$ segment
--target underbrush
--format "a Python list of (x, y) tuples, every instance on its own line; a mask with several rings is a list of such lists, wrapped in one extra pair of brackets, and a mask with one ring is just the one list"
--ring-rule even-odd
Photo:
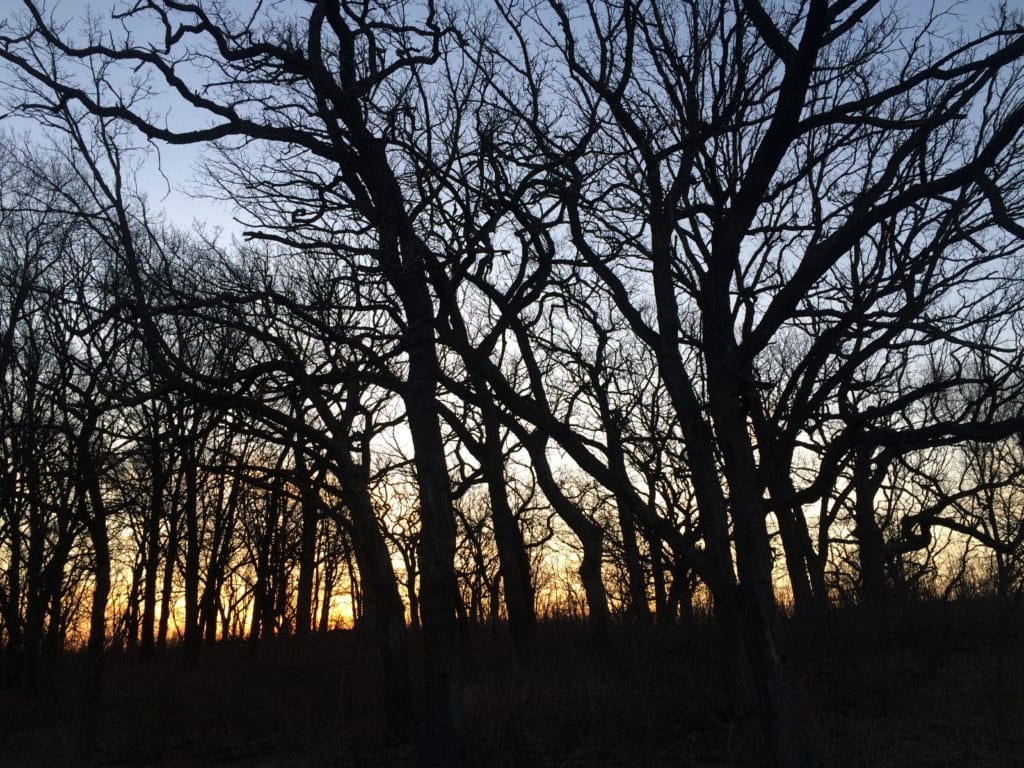
[[(60, 658), (49, 686), (31, 699), (18, 690), (0, 691), (0, 766), (254, 766), (415, 766), (415, 737), (399, 743), (387, 738), (360, 660), (367, 653), (354, 633), (336, 632), (302, 641), (284, 638), (262, 643), (254, 655), (246, 644), (224, 643), (205, 648), (197, 668), (187, 669), (176, 647), (147, 664), (115, 652), (107, 660), (102, 698), (97, 702), (84, 699), (84, 660), (73, 653)], [(505, 633), (478, 628), (466, 633), (463, 644), (467, 766), (509, 767), (761, 766), (766, 763), (758, 721), (731, 713), (721, 692), (712, 627), (634, 629), (619, 626), (601, 643), (576, 623), (549, 622), (539, 625), (529, 660), (515, 662)], [(812, 625), (790, 623), (789, 656), (805, 711), (810, 749), (822, 766), (1013, 766), (1024, 761), (1024, 629), (1019, 612), (975, 600), (964, 604), (916, 606), (880, 633), (855, 611), (837, 612)]]

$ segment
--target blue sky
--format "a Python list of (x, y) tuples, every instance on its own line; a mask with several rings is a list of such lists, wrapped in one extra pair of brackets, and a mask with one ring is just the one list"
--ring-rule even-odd
[[(155, 156), (141, 169), (137, 180), (139, 188), (146, 191), (153, 207), (164, 211), (171, 221), (179, 227), (190, 227), (196, 220), (221, 228), (228, 234), (240, 232), (240, 228), (234, 221), (226, 205), (215, 201), (195, 199), (185, 191), (194, 188), (200, 151), (194, 147), (164, 146), (159, 148), (159, 159)], [(90, 8), (100, 14), (106, 9), (126, 4), (109, 0), (46, 0), (45, 6), (71, 18), (81, 16)], [(909, 0), (896, 4), (909, 16), (926, 13), (932, 4), (929, 0)], [(961, 14), (981, 16), (995, 3), (985, 2), (962, 2), (958, 9)], [(20, 0), (0, 0), (0, 21), (24, 10)], [(31, 127), (15, 118), (6, 120), (0, 127), (17, 132), (27, 131)], [(1024, 0), (1012, 0), (1010, 7), (1024, 8)], [(939, 6), (950, 4), (945, 2), (937, 2)]]
[[(137, 178), (137, 187), (145, 192), (153, 209), (163, 211), (171, 222), (179, 227), (187, 228), (198, 222), (204, 222), (209, 226), (222, 228), (227, 234), (240, 233), (240, 227), (234, 222), (227, 206), (216, 201), (195, 198), (186, 191), (194, 188), (200, 156), (199, 148), (191, 146), (174, 146), (161, 144), (140, 169)], [(100, 0), (85, 2), (81, 0), (47, 0), (45, 5), (72, 18), (83, 14), (90, 8), (97, 12), (124, 4)], [(0, 130), (21, 135), (31, 134), (32, 124), (26, 120), (20, 120), (17, 115), (11, 115), (0, 124)], [(0, 0), (0, 21), (25, 11), (20, 0)], [(71, 31), (76, 28), (72, 22)]]

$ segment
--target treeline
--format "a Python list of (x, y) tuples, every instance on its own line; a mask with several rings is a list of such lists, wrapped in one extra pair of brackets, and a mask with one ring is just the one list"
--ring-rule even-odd
[[(559, 612), (584, 616), (599, 637), (611, 622), (680, 622), (713, 611), (724, 687), (738, 712), (756, 702), (777, 763), (806, 766), (802, 719), (786, 658), (780, 605), (810, 619), (841, 601), (864, 606), (863, 619), (883, 627), (903, 600), (993, 592), (1007, 598), (1024, 588), (1024, 331), (1022, 19), (1000, 9), (970, 39), (939, 10), (916, 26), (873, 2), (815, 2), (767, 8), (756, 2), (494, 4), (486, 14), (422, 3), (317, 1), (289, 11), (275, 4), (246, 19), (227, 8), (145, 2), (73, 39), (31, 3), (0, 32), (9, 104), (40, 126), (46, 139), (6, 140), (0, 164), (0, 371), (3, 375), (0, 622), (8, 682), (34, 690), (46, 676), (48, 654), (84, 642), (98, 695), (104, 653), (112, 643), (148, 657), (177, 637), (193, 662), (206, 641), (326, 630), (348, 610), (369, 639), (389, 727), (402, 733), (412, 718), (408, 623), (422, 626), (424, 765), (461, 765), (459, 622), (505, 624), (524, 663), (538, 617)], [(232, 202), (245, 233), (238, 242), (172, 227), (135, 183), (140, 140), (204, 145), (205, 194)]]

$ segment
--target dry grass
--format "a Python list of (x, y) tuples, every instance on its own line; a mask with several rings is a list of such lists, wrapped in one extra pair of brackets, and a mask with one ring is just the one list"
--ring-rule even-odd
[[(243, 645), (229, 644), (206, 649), (198, 669), (187, 671), (175, 649), (149, 665), (115, 654), (108, 663), (104, 699), (89, 705), (80, 698), (80, 660), (72, 654), (61, 660), (59, 692), (28, 701), (18, 691), (0, 691), (0, 766), (254, 766), (414, 766), (416, 745), (384, 742), (377, 713), (358, 674), (359, 662), (351, 634), (334, 634), (301, 643), (285, 639), (264, 644), (253, 657)], [(539, 629), (534, 656), (528, 665), (511, 663), (506, 639), (481, 629), (466, 639), (465, 700), (468, 765), (501, 768), (552, 767), (759, 766), (765, 763), (757, 722), (728, 717), (719, 692), (710, 629), (657, 631), (641, 637), (621, 629), (604, 646), (595, 645), (581, 626), (548, 623)], [(889, 766), (1024, 766), (1024, 634), (1019, 617), (981, 605), (923, 610), (906, 618), (882, 645), (864, 631), (858, 616), (834, 616), (791, 649), (807, 714), (811, 748), (822, 766), (857, 768)]]

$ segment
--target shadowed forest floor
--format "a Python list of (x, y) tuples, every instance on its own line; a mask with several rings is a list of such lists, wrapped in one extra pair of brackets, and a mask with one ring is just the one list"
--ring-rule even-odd
[[(176, 648), (146, 665), (120, 654), (109, 657), (103, 698), (99, 704), (83, 704), (79, 657), (70, 654), (61, 660), (60, 686), (31, 700), (18, 691), (0, 691), (0, 766), (254, 766), (415, 766), (415, 743), (388, 744), (358, 679), (360, 640), (352, 633), (333, 633), (303, 641), (280, 639), (263, 643), (254, 656), (243, 642), (206, 648), (197, 669), (187, 671)], [(659, 629), (642, 634), (619, 627), (602, 647), (594, 643), (582, 626), (563, 623), (541, 624), (530, 665), (512, 664), (502, 633), (476, 629), (465, 641), (467, 765), (503, 767), (666, 766), (764, 766), (759, 726), (754, 719), (730, 717), (722, 706), (710, 627)], [(882, 644), (854, 613), (831, 616), (813, 629), (793, 627), (790, 650), (807, 715), (812, 751), (822, 766), (1024, 766), (1024, 627), (1020, 613), (977, 603), (916, 608), (903, 614), (898, 626)]]

